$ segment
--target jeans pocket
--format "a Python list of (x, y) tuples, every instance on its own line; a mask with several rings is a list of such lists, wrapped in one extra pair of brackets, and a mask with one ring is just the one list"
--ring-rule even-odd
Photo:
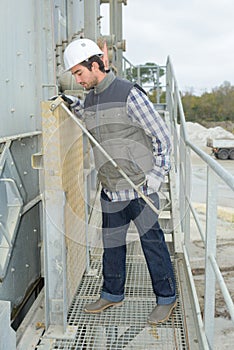
[[(153, 228), (158, 229), (158, 216), (145, 202), (142, 198), (138, 198), (138, 214), (134, 221), (139, 228), (142, 234), (146, 233), (148, 230)], [(154, 193), (149, 196), (150, 200), (152, 200), (156, 208), (158, 208), (158, 204), (159, 200), (158, 195), (157, 193)]]

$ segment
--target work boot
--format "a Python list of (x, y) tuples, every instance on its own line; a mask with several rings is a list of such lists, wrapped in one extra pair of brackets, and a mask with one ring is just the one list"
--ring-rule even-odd
[(114, 302), (106, 300), (102, 298), (100, 298), (95, 302), (85, 305), (84, 310), (87, 313), (100, 313), (106, 309), (110, 307), (116, 307), (122, 305), (122, 301), (118, 302)]
[(173, 310), (176, 306), (176, 301), (170, 304), (165, 304), (156, 305), (156, 306), (153, 310), (148, 317), (148, 323), (154, 325), (160, 323), (166, 322), (170, 317), (173, 311)]

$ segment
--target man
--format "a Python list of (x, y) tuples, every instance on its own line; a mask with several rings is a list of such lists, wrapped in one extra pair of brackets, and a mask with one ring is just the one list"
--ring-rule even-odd
[[(77, 82), (90, 91), (87, 95), (84, 104), (84, 109), (82, 113), (79, 100), (71, 105), (73, 112), (82, 117), (88, 130), (111, 156), (140, 190), (158, 207), (159, 203), (158, 192), (166, 174), (169, 170), (169, 155), (171, 146), (168, 131), (163, 121), (141, 89), (129, 81), (115, 77), (112, 72), (106, 73), (102, 58), (103, 53), (95, 43), (88, 39), (79, 39), (70, 43), (64, 53), (65, 70), (70, 70)], [(164, 238), (164, 234), (158, 222), (158, 217), (146, 203), (96, 147), (93, 148), (95, 164), (102, 187), (101, 196), (102, 215), (103, 261), (103, 284), (100, 298), (95, 302), (86, 305), (84, 311), (88, 313), (99, 313), (107, 308), (121, 305), (124, 298), (124, 289), (126, 273), (125, 267), (126, 259), (126, 236), (130, 221), (134, 222), (138, 230), (141, 244), (151, 278), (153, 290), (156, 296), (156, 306), (148, 317), (148, 323), (153, 324), (167, 321), (176, 305), (175, 282), (170, 256)]]

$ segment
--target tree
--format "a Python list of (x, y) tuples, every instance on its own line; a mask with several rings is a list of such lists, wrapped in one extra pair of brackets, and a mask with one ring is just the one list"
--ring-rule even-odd
[[(161, 103), (165, 103), (165, 92), (162, 91), (161, 86), (160, 78), (164, 76), (165, 74), (165, 70), (155, 63), (149, 62), (145, 63), (145, 64), (128, 68), (126, 70), (126, 78), (130, 81), (139, 83), (147, 92), (150, 100), (152, 101), (150, 102), (156, 103), (157, 101), (157, 96), (160, 96), (160, 101)], [(159, 85), (159, 90), (158, 88)]]
[(229, 120), (234, 122), (234, 88), (229, 82), (225, 82), (219, 87), (214, 88), (210, 93), (206, 92), (199, 96), (195, 96), (187, 91), (182, 97), (182, 101), (186, 118), (187, 120), (200, 122), (205, 121), (224, 121)]
[(139, 82), (143, 85), (147, 84), (148, 85), (152, 84), (150, 85), (156, 86), (157, 81), (159, 76), (159, 78), (165, 74), (165, 71), (159, 66), (155, 63), (148, 62), (143, 65), (136, 66), (132, 67), (126, 69), (126, 78), (131, 81), (135, 82)]

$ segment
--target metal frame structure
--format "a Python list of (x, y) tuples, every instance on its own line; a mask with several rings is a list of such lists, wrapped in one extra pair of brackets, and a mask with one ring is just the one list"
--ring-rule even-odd
[[(198, 326), (201, 339), (204, 349), (214, 349), (214, 315), (215, 301), (216, 281), (218, 282), (231, 317), (234, 323), (234, 305), (226, 284), (222, 276), (216, 257), (216, 238), (217, 216), (217, 197), (218, 193), (217, 182), (217, 178), (221, 179), (233, 192), (234, 190), (234, 177), (229, 173), (213, 159), (203, 151), (194, 145), (189, 139), (186, 128), (186, 122), (178, 86), (170, 58), (168, 56), (167, 65), (167, 104), (171, 120), (174, 144), (174, 156), (176, 161), (175, 165), (180, 179), (179, 187), (180, 203), (181, 229), (184, 234), (184, 242), (183, 247), (184, 255), (188, 270), (188, 274), (190, 281), (193, 294), (194, 304), (194, 312), (197, 316)], [(204, 321), (202, 318), (192, 275), (189, 257), (190, 229), (190, 214), (192, 214), (205, 247), (205, 289), (204, 312)], [(193, 151), (207, 166), (207, 182), (206, 205), (206, 232), (202, 231), (201, 225), (197, 214), (190, 199), (191, 189), (190, 151)], [(180, 121), (180, 133), (179, 135), (177, 129), (178, 121)]]
[[(19, 9), (15, 12), (15, 3), (4, 0), (2, 4), (3, 10), (1, 14), (1, 30), (8, 34), (3, 37), (1, 49), (3, 53), (1, 89), (4, 102), (1, 116), (0, 145), (0, 192), (1, 196), (0, 215), (0, 248), (2, 253), (0, 260), (0, 297), (4, 300), (8, 298), (12, 301), (11, 309), (21, 302), (26, 296), (27, 288), (23, 287), (25, 281), (30, 288), (33, 279), (30, 274), (38, 268), (44, 276), (43, 253), (38, 257), (39, 261), (35, 262), (31, 255), (31, 250), (27, 248), (27, 255), (32, 261), (25, 262), (25, 267), (21, 267), (20, 253), (17, 248), (16, 237), (20, 237), (19, 231), (22, 220), (22, 234), (24, 238), (35, 223), (35, 218), (40, 221), (40, 230), (35, 228), (40, 241), (38, 251), (45, 246), (45, 241), (41, 242), (42, 236), (41, 232), (45, 230), (46, 226), (42, 219), (43, 188), (44, 178), (41, 164), (43, 160), (41, 152), (41, 133), (42, 123), (40, 102), (58, 93), (59, 89), (59, 77), (63, 71), (63, 52), (66, 46), (71, 40), (84, 36), (88, 37), (96, 41), (101, 35), (101, 26), (100, 7), (101, 3), (108, 3), (110, 8), (110, 24), (111, 38), (109, 50), (116, 53), (113, 56), (113, 66), (118, 66), (118, 70), (121, 76), (121, 56), (123, 47), (122, 34), (122, 3), (126, 5), (126, 1), (113, 0), (107, 1), (94, 0), (68, 1), (64, 0), (22, 1)], [(90, 195), (90, 185), (93, 181), (92, 176), (86, 168), (87, 177), (85, 177), (86, 187), (86, 203)], [(33, 158), (35, 169), (40, 170), (28, 169), (32, 152), (38, 154)], [(53, 309), (57, 310), (61, 307), (54, 301)], [(19, 261), (12, 259), (16, 250)], [(64, 193), (61, 193), (61, 207), (62, 211)], [(45, 250), (46, 258), (53, 255)], [(89, 206), (87, 206), (86, 216), (88, 221)], [(22, 279), (19, 271), (19, 266), (23, 275)], [(87, 249), (87, 266), (88, 264), (88, 247)], [(11, 30), (13, 22), (15, 30)], [(61, 218), (57, 211), (57, 219)], [(53, 245), (50, 246), (53, 254)], [(117, 17), (115, 11), (119, 11)], [(65, 319), (61, 323), (66, 324)], [(33, 237), (33, 243), (35, 238), (36, 233)], [(51, 207), (52, 213), (55, 209)]]

